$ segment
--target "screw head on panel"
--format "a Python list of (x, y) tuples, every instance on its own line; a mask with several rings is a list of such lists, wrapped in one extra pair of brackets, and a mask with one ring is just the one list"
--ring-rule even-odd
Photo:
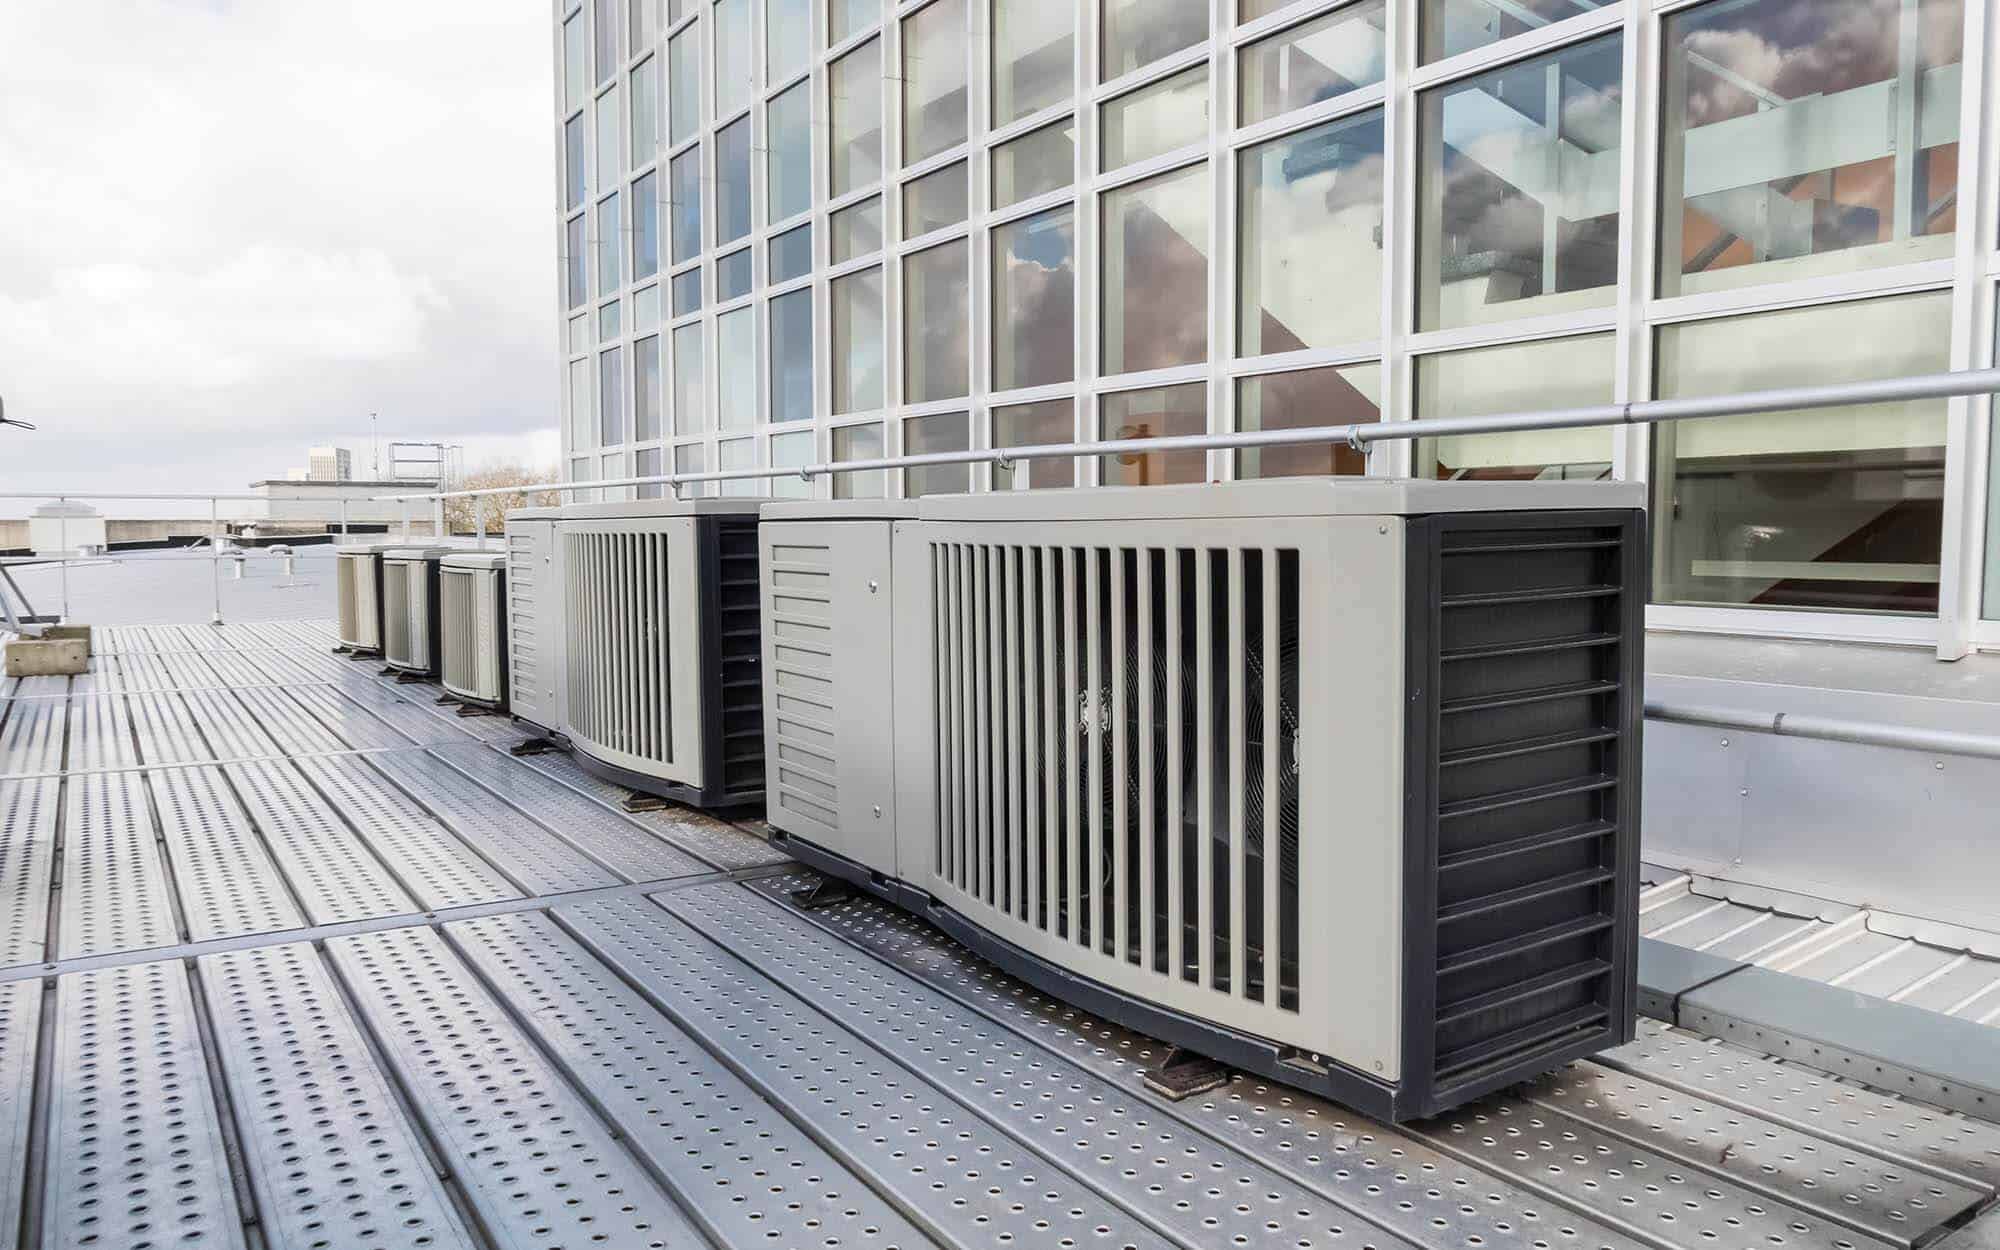
[(870, 579), (866, 582), (869, 593), (877, 593), (879, 589), (879, 582), (875, 579)]

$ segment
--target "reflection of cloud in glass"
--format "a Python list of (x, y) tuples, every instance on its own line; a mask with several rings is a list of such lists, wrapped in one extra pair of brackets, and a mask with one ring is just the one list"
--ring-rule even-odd
[(1331, 346), (1376, 337), (1380, 331), (1380, 296), (1383, 266), (1380, 234), (1384, 197), (1381, 114), (1371, 113), (1355, 119), (1332, 123), (1248, 151), (1242, 168), (1241, 352), (1253, 354)]
[(1073, 216), (1068, 208), (1000, 228), (996, 235), (1002, 249), (995, 333), (994, 387), (1001, 390), (1063, 382), (1074, 379), (1074, 315)]

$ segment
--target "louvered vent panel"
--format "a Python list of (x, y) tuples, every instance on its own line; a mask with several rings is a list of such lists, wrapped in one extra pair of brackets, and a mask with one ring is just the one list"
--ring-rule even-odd
[(720, 720), (722, 763), (719, 779), (722, 791), (729, 796), (749, 796), (764, 789), (766, 772), (761, 657), (762, 606), (760, 599), (756, 519), (747, 517), (716, 517), (718, 659), (721, 667)]
[(568, 722), (570, 735), (644, 761), (667, 764), (673, 760), (667, 608), (668, 585), (667, 536), (659, 533), (584, 532), (565, 534), (567, 628)]
[(338, 637), (342, 643), (353, 645), (363, 642), (358, 633), (359, 624), (358, 584), (360, 579), (356, 561), (351, 557), (343, 555), (336, 558)]
[(767, 802), (833, 830), (839, 825), (838, 764), (840, 749), (836, 731), (835, 668), (839, 661), (833, 646), (831, 551), (825, 544), (774, 545), (765, 616), (773, 633), (773, 704), (776, 717), (767, 745), (768, 767), (776, 771)]
[(505, 588), (507, 611), (508, 688), (515, 710), (534, 719), (544, 717), (553, 724), (553, 707), (545, 707), (551, 675), (544, 646), (549, 614), (537, 600), (537, 591), (543, 584), (544, 541), (537, 541), (537, 535), (546, 533), (548, 527), (538, 526), (532, 529), (510, 530), (506, 533), (507, 574)]
[(1297, 551), (1272, 548), (1075, 547), (941, 542), (932, 544), (939, 875), (979, 902), (1043, 934), (1251, 1008), (1288, 1016), (1299, 1011), (1299, 572)]
[(412, 646), (410, 578), (413, 565), (400, 561), (384, 561), (382, 566), (383, 624), (385, 632), (384, 649), (385, 657), (390, 663), (407, 667), (412, 665)]
[(428, 563), (406, 563), (405, 574), (408, 591), (408, 622), (410, 667), (427, 671), (435, 668), (435, 657), (431, 655), (431, 582)]
[(1586, 513), (1597, 524), (1500, 520), (1466, 526), (1445, 521), (1436, 530), (1437, 597), (1429, 633), (1436, 642), (1435, 837), (1438, 892), (1435, 1078), (1440, 1091), (1569, 1046), (1613, 1026), (1617, 1002), (1618, 886), (1637, 837), (1620, 826), (1622, 770), (1637, 754), (1625, 742), (1626, 613), (1638, 610), (1627, 598), (1644, 592), (1628, 578), (1628, 544), (1638, 541), (1631, 526)]
[(497, 693), (483, 688), (484, 663), (480, 644), (485, 632), (477, 615), (492, 602), (490, 595), (481, 595), (481, 576), (470, 570), (446, 567), (440, 571), (441, 625), (443, 655), (441, 669), (443, 686), (452, 693), (467, 697), (491, 700)]

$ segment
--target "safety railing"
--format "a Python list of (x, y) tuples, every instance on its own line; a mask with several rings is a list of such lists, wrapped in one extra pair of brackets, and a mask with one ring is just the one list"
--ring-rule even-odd
[[(780, 468), (770, 467), (451, 490), (379, 494), (339, 501), (339, 532), (347, 533), (349, 502), (397, 503), (404, 539), (411, 538), (411, 505), (429, 504), (434, 535), (443, 536), (447, 499), (476, 499), (472, 528), (479, 546), (485, 547), (489, 526), (488, 502), (499, 498), (658, 485), (679, 494), (683, 488), (700, 484), (792, 478), (808, 481), (824, 476), (899, 469), (982, 464), (1008, 465), (1036, 460), (1334, 444), (1368, 453), (1376, 444), (1440, 437), (1651, 424), (2000, 393), (2000, 368), (1916, 375), (1882, 380), (1784, 388), (1712, 396), (1617, 403), (1560, 409), (1210, 434), (1074, 442), (925, 453)], [(329, 503), (323, 496), (98, 492), (0, 492), (0, 499), (58, 501), (208, 501), (216, 545), (224, 538), (218, 505), (224, 501)], [(235, 555), (215, 550), (215, 620), (221, 620), (220, 561)]]

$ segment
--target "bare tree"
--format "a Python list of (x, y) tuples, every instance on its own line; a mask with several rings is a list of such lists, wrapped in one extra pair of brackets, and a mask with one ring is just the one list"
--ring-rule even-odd
[[(445, 520), (447, 532), (453, 534), (474, 534), (476, 525), (483, 525), (486, 534), (501, 534), (506, 512), (517, 508), (533, 506), (551, 506), (559, 502), (558, 494), (550, 491), (513, 490), (503, 494), (445, 500)], [(529, 468), (516, 463), (492, 464), (464, 475), (456, 489), (479, 490), (525, 486), (559, 480), (554, 468)]]

